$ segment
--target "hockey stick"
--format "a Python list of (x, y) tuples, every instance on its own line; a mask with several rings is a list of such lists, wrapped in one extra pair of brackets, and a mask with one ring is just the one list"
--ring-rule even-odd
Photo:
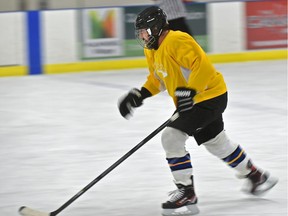
[(175, 113), (173, 116), (155, 130), (138, 144), (119, 159), (101, 174), (71, 198), (65, 203), (56, 210), (49, 213), (42, 212), (25, 206), (20, 207), (19, 211), (20, 215), (25, 216), (56, 216), (83, 194), (99, 181), (114, 169), (135, 152), (152, 138), (156, 135), (168, 125), (179, 117), (179, 113)]

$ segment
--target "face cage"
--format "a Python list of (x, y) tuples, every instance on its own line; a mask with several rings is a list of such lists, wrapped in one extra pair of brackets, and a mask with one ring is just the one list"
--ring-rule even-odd
[[(149, 29), (139, 29), (135, 31), (135, 36), (138, 42), (143, 48), (152, 49), (155, 47), (155, 43), (157, 43), (156, 39), (152, 34), (151, 30)], [(147, 37), (146, 38), (146, 39), (143, 38)]]

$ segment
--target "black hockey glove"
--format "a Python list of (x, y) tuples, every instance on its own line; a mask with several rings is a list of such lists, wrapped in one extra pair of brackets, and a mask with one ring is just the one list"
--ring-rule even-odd
[(175, 96), (177, 99), (177, 110), (180, 114), (187, 111), (191, 110), (194, 104), (194, 103), (193, 99), (196, 94), (196, 91), (193, 89), (182, 87), (178, 87), (175, 92)]
[(151, 96), (152, 95), (147, 89), (142, 87), (141, 91), (135, 88), (132, 89), (128, 92), (129, 93), (121, 98), (120, 99), (118, 103), (118, 107), (121, 114), (124, 118), (128, 118), (128, 116), (132, 114), (134, 108), (141, 106), (143, 104), (143, 100), (146, 98)]

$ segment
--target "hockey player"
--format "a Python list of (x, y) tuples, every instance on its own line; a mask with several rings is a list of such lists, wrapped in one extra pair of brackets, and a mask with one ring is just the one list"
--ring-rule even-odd
[[(193, 215), (198, 213), (197, 202), (197, 197), (195, 193), (195, 187), (192, 170), (192, 165), (189, 152), (185, 148), (185, 143), (189, 136), (193, 136), (199, 146), (204, 146), (211, 154), (216, 156), (229, 166), (236, 171), (238, 176), (247, 180), (248, 184), (246, 192), (255, 195), (260, 195), (269, 190), (279, 181), (256, 167), (252, 161), (241, 146), (229, 139), (224, 129), (222, 114), (226, 108), (227, 102), (227, 91), (225, 82), (221, 73), (216, 70), (210, 62), (203, 50), (191, 36), (183, 32), (170, 30), (165, 13), (158, 6), (151, 6), (138, 14), (135, 25), (137, 38), (144, 48), (144, 52), (148, 63), (149, 74), (141, 89), (134, 88), (118, 101), (119, 110), (122, 116), (126, 118), (131, 115), (133, 109), (142, 105), (144, 99), (155, 95), (162, 91), (166, 90), (173, 100), (175, 104), (176, 110), (179, 114), (179, 118), (174, 121), (163, 131), (161, 139), (163, 147), (166, 153), (166, 158), (171, 170), (177, 188), (168, 201), (162, 204), (163, 211), (162, 214), (166, 216), (173, 215)], [(185, 209), (185, 213), (180, 211)]]

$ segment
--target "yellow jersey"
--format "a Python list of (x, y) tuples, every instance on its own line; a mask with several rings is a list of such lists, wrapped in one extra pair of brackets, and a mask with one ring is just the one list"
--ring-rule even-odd
[(178, 31), (169, 30), (169, 31), (157, 50), (143, 49), (147, 60), (149, 70), (149, 74), (146, 81), (143, 86), (153, 95), (157, 94), (161, 91), (167, 90), (169, 95), (173, 98), (175, 105), (176, 103), (176, 97), (173, 95), (177, 87), (193, 88), (197, 93), (193, 99), (195, 104), (218, 96), (225, 93), (227, 91), (225, 82), (221, 73), (215, 69), (204, 51), (192, 37), (186, 33)]

